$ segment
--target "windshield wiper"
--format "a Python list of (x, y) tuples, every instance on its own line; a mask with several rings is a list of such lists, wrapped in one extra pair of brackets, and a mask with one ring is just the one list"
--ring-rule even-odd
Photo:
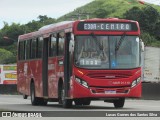
[(103, 58), (105, 56), (104, 53), (105, 55), (103, 48), (103, 43), (101, 46), (101, 44), (93, 32), (92, 31), (91, 35), (96, 44), (99, 48), (100, 51), (97, 52), (100, 54), (102, 54)]
[(92, 31), (91, 35), (96, 44), (97, 46), (98, 44), (99, 49), (103, 51), (103, 45), (100, 44), (99, 40), (97, 40), (97, 38), (93, 32)]
[(125, 38), (126, 35), (125, 32), (124, 32), (120, 39), (118, 43), (115, 47), (115, 51), (118, 51), (122, 43)]

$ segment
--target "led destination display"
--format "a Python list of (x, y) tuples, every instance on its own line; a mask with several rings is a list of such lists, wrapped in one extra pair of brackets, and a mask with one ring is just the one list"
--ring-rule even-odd
[(94, 23), (86, 22), (88, 23), (84, 22), (80, 22), (78, 25), (78, 30), (86, 31), (89, 30), (89, 31), (92, 30), (90, 31), (94, 30), (107, 31), (136, 31), (137, 29), (137, 27), (135, 23)]

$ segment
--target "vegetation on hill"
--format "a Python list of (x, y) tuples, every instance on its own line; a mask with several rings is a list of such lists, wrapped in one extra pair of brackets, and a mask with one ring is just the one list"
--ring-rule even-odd
[[(66, 16), (69, 18), (73, 18), (71, 17), (73, 16), (79, 12), (82, 13), (90, 13), (90, 18), (101, 17), (99, 18), (115, 17), (122, 18), (124, 13), (125, 13), (127, 9), (128, 10), (134, 6), (135, 6), (135, 5), (134, 1), (132, 4), (127, 1), (129, 0), (96, 0), (84, 6), (78, 8), (72, 12), (65, 15), (59, 18), (61, 20), (65, 20)], [(142, 5), (139, 5), (136, 1), (136, 6), (142, 7), (140, 6)], [(85, 14), (82, 18), (86, 18)]]
[(147, 2), (145, 5), (143, 5), (136, 1), (138, 0), (96, 0), (84, 6), (78, 8), (72, 12), (65, 15), (59, 18), (58, 21), (66, 20), (66, 19), (70, 20), (75, 18), (77, 20), (80, 15), (81, 19), (86, 19), (87, 17), (88, 14), (90, 18), (102, 18), (115, 17), (119, 18), (135, 20), (139, 22), (141, 29), (141, 37), (145, 43), (146, 46), (151, 46), (160, 47), (160, 6), (148, 4)]
[[(77, 20), (78, 18), (82, 19), (86, 19), (87, 17), (92, 18), (102, 18), (115, 17), (119, 18), (135, 20), (139, 22), (141, 29), (141, 37), (147, 46), (153, 46), (160, 47), (160, 7), (158, 6), (149, 4), (143, 5), (137, 2), (137, 0), (94, 0), (94, 1), (88, 4), (78, 8), (72, 12), (69, 13), (57, 19), (52, 18), (45, 16), (39, 15), (37, 21), (33, 20), (26, 24), (22, 25), (17, 23), (13, 23), (9, 26), (8, 23), (4, 22), (4, 26), (0, 31), (0, 63), (7, 63), (16, 62), (16, 52), (17, 48), (15, 44), (10, 43), (9, 40), (13, 39), (11, 40), (17, 41), (19, 35), (22, 34), (35, 31), (39, 29), (41, 27), (45, 25), (52, 24), (56, 22), (67, 20)], [(9, 59), (13, 59), (10, 62)], [(5, 59), (1, 60), (3, 57)], [(6, 57), (3, 56), (6, 55)], [(4, 54), (1, 53), (6, 53)]]
[[(138, 2), (136, 1), (138, 0), (96, 0), (88, 4), (78, 8), (72, 12), (69, 13), (59, 18), (58, 20), (63, 21), (61, 20), (66, 20), (66, 18), (69, 20), (71, 20), (73, 17), (76, 18), (75, 14), (76, 16), (79, 12), (82, 13), (90, 13), (90, 18), (96, 18), (94, 17), (100, 18), (98, 17), (102, 18), (113, 17), (124, 18), (123, 14), (127, 11), (133, 8), (134, 7), (143, 8), (147, 6), (145, 5), (143, 5)], [(152, 5), (152, 6), (160, 12), (160, 7), (156, 5)], [(86, 15), (82, 15), (81, 19), (86, 19)]]

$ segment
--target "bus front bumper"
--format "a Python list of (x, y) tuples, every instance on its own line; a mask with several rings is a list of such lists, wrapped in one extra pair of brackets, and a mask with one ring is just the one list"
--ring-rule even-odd
[(93, 98), (97, 99), (104, 98), (118, 98), (122, 97), (129, 98), (140, 98), (141, 96), (141, 81), (140, 83), (133, 87), (134, 88), (128, 87), (111, 87), (113, 88), (105, 87), (88, 87), (88, 88), (81, 85), (77, 83), (74, 83), (73, 87), (71, 87), (70, 96), (72, 99), (83, 98)]

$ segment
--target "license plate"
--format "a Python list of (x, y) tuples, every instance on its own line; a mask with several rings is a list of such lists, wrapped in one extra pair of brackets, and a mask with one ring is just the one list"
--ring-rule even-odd
[(116, 91), (114, 90), (109, 90), (105, 91), (105, 94), (116, 94)]

